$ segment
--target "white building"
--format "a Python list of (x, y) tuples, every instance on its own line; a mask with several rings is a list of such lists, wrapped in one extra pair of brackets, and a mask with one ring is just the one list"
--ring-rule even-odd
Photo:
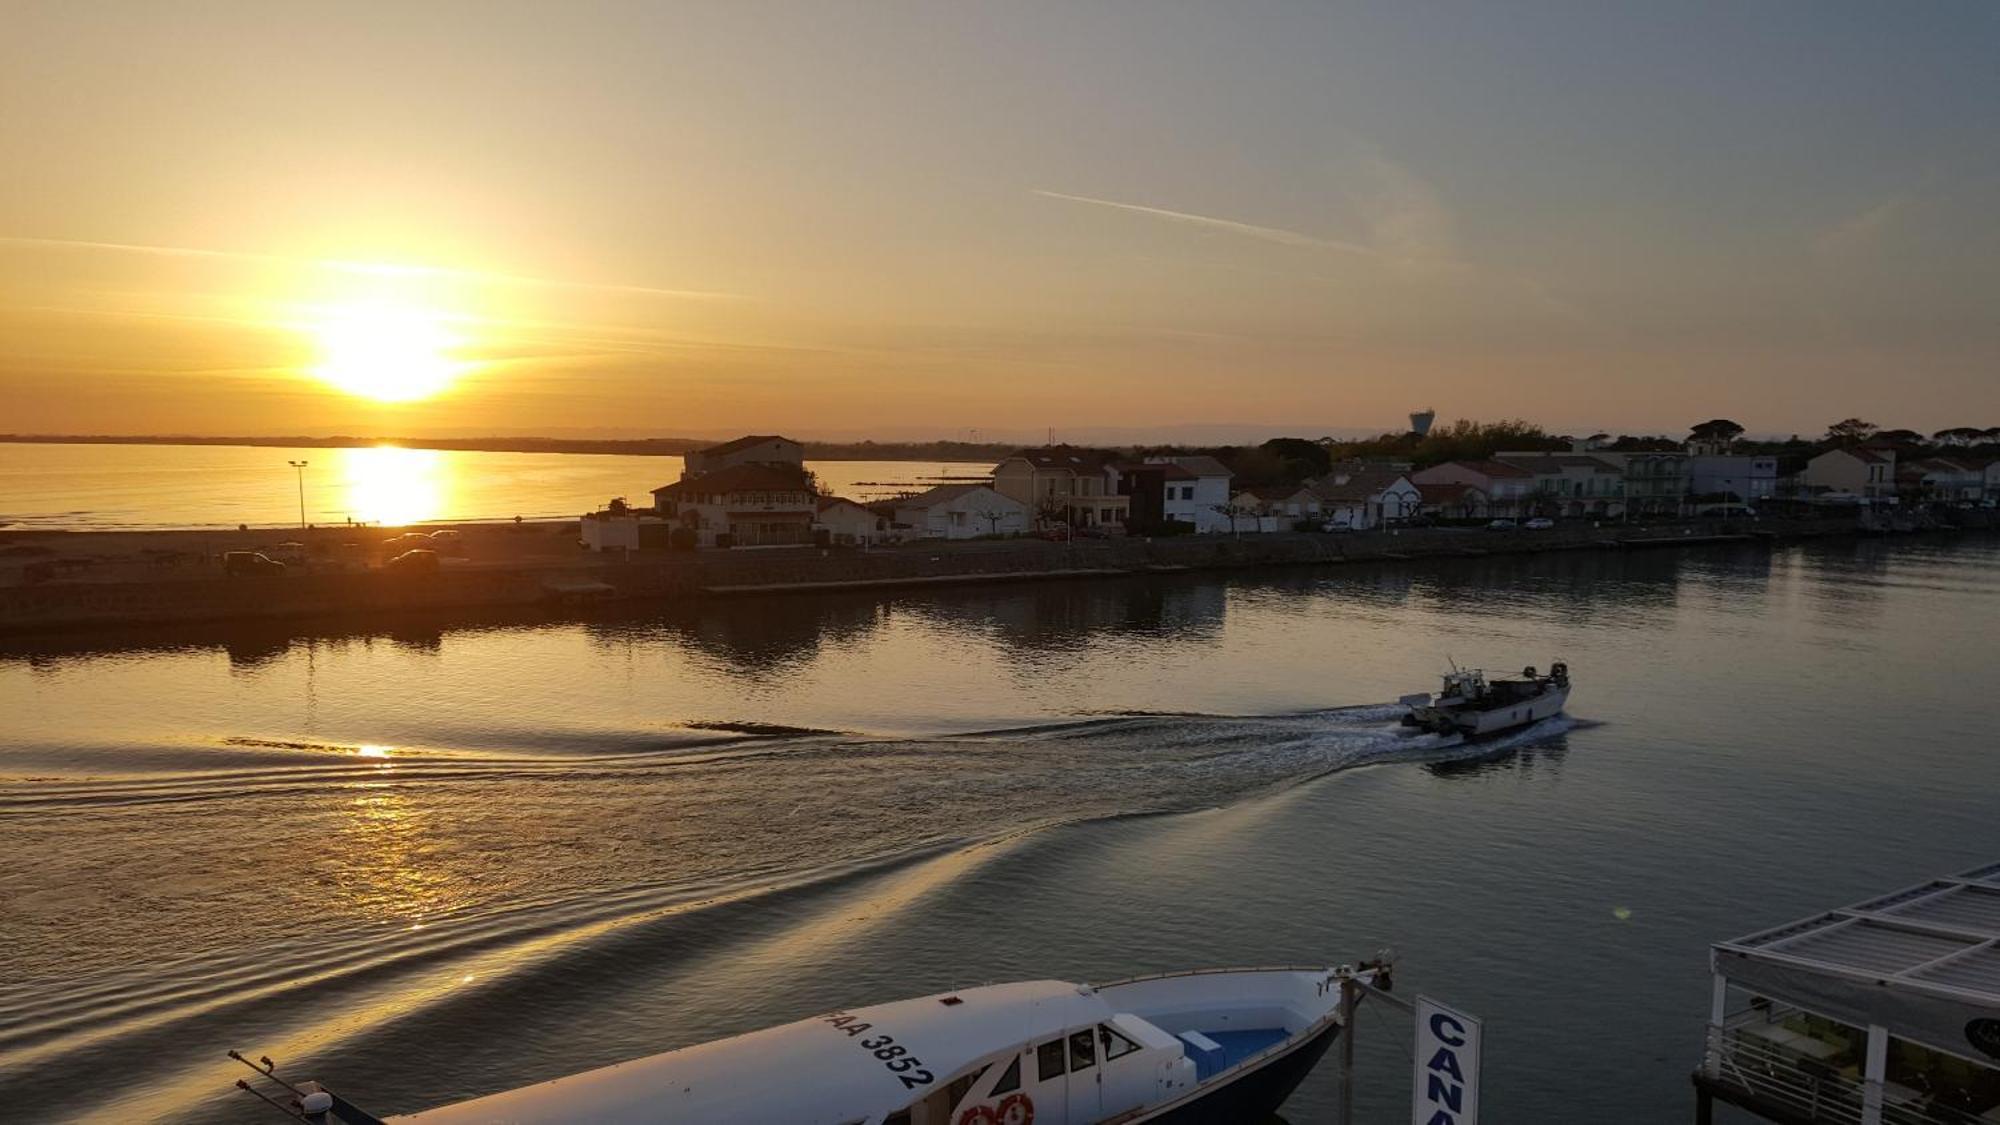
[(1893, 449), (1870, 447), (1832, 449), (1817, 455), (1808, 462), (1801, 479), (1812, 494), (1850, 500), (1855, 499), (1892, 504), (1896, 501), (1896, 454)]
[(1732, 494), (1738, 502), (1753, 506), (1774, 496), (1777, 490), (1778, 469), (1776, 456), (1767, 455), (1695, 454), (1689, 458), (1689, 492), (1695, 498), (1716, 497)]
[(1462, 484), (1476, 489), (1483, 497), (1487, 514), (1495, 517), (1518, 518), (1525, 515), (1535, 486), (1535, 475), (1532, 471), (1497, 461), (1448, 461), (1412, 474), (1411, 481), (1421, 487), (1448, 484)]
[(1310, 490), (1320, 500), (1321, 512), (1329, 526), (1350, 530), (1369, 530), (1416, 515), (1422, 510), (1422, 491), (1404, 475), (1388, 470), (1340, 470), (1314, 484)]
[(1066, 523), (1073, 527), (1108, 526), (1122, 527), (1129, 519), (1131, 497), (1118, 493), (1117, 455), (1110, 451), (1063, 445), (1017, 451), (995, 466), (993, 489), (1018, 502), (1036, 519), (1052, 523)]
[(1148, 464), (1172, 464), (1184, 472), (1165, 481), (1164, 514), (1166, 519), (1194, 524), (1197, 533), (1230, 532), (1230, 518), (1227, 510), (1231, 502), (1232, 471), (1214, 458), (1204, 455), (1148, 458)]
[(595, 552), (616, 551), (635, 551), (643, 548), (664, 548), (667, 544), (668, 526), (654, 511), (637, 509), (618, 510), (609, 509), (583, 515), (580, 520), (579, 539), (584, 548)]
[(916, 495), (893, 501), (893, 527), (913, 538), (968, 539), (984, 536), (1000, 536), (1026, 533), (1031, 527), (1030, 512), (1026, 505), (985, 485), (958, 484), (940, 486)]
[(802, 446), (798, 442), (776, 435), (749, 435), (705, 449), (685, 454), (682, 479), (686, 480), (723, 469), (743, 465), (758, 465), (775, 468), (799, 470), (803, 468)]
[(847, 546), (867, 545), (885, 541), (889, 537), (888, 518), (854, 501), (842, 497), (820, 496), (817, 500), (817, 516), (814, 526), (815, 531), (826, 531), (831, 544)]
[(694, 530), (699, 546), (770, 546), (811, 544), (811, 529), (817, 515), (817, 499), (803, 470), (752, 463), (705, 471), (652, 491), (657, 512), (674, 525)]

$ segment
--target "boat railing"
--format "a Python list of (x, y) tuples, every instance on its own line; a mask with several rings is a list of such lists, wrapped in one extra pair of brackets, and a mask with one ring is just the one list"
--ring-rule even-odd
[[(1705, 1079), (1734, 1088), (1747, 1102), (1778, 1111), (1792, 1119), (1828, 1125), (1861, 1125), (1875, 1119), (1886, 1125), (1987, 1125), (1990, 1120), (1936, 1101), (1919, 1092), (1887, 1081), (1880, 1084), (1880, 1117), (1868, 1115), (1869, 1087), (1852, 1062), (1835, 1066), (1841, 1057), (1838, 1045), (1796, 1032), (1790, 1037), (1772, 1037), (1770, 1029), (1783, 1029), (1785, 1018), (1806, 1014), (1801, 1010), (1777, 1005), (1736, 1015), (1723, 1026), (1708, 1028), (1708, 1052), (1702, 1068)], [(1825, 1047), (1836, 1048), (1830, 1055), (1823, 1052)]]
[(1121, 979), (1093, 984), (1093, 989), (1100, 989), (1158, 980), (1201, 976), (1246, 973), (1293, 972), (1332, 975), (1336, 970), (1326, 965), (1286, 964), (1273, 965), (1191, 969), (1139, 975)]

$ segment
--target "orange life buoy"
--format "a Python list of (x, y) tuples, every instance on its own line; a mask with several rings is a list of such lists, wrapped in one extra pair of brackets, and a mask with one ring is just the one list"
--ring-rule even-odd
[(974, 1106), (963, 1112), (959, 1118), (957, 1125), (998, 1125), (999, 1119), (993, 1109), (986, 1106)]
[(1035, 1113), (1032, 1100), (1025, 1093), (1015, 1093), (1003, 1098), (998, 1107), (997, 1121), (1002, 1125), (1032, 1125)]

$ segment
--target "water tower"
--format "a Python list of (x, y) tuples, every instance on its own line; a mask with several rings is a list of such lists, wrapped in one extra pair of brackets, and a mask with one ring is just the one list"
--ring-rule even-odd
[(1409, 414), (1410, 431), (1419, 438), (1426, 436), (1435, 418), (1436, 413), (1434, 409), (1427, 409)]

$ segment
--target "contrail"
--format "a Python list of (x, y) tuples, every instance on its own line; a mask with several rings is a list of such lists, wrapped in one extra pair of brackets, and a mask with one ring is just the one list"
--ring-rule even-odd
[(1373, 257), (1382, 257), (1378, 250), (1358, 243), (1317, 237), (1294, 231), (1131, 203), (1032, 188), (1033, 194), (1045, 197), (1118, 209), (1175, 221), (1205, 226), (1280, 244), (1325, 249)]

